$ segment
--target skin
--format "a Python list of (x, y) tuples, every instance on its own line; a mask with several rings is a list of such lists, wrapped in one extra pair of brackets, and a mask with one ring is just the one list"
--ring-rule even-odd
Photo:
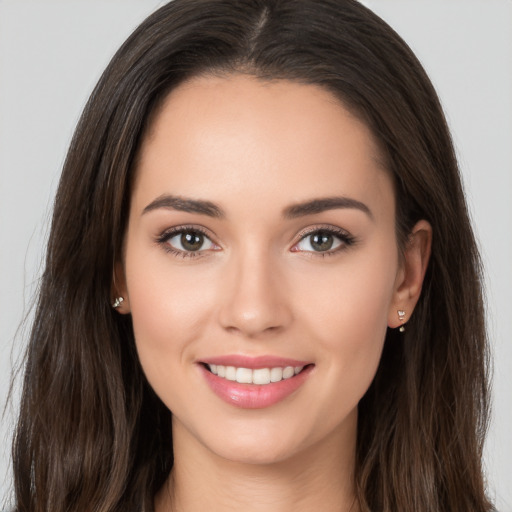
[[(315, 86), (283, 81), (266, 82), (242, 75), (197, 78), (176, 88), (164, 102), (142, 144), (132, 199), (123, 261), (117, 268), (118, 293), (125, 298), (119, 313), (131, 313), (139, 357), (150, 384), (173, 413), (174, 470), (155, 501), (156, 511), (250, 510), (255, 511), (357, 510), (353, 482), (358, 403), (376, 374), (387, 327), (399, 327), (398, 310), (405, 310), (407, 322), (419, 297), (430, 250), (431, 228), (424, 220), (415, 226), (401, 258), (395, 232), (395, 198), (391, 176), (379, 163), (378, 149), (368, 128), (345, 109), (329, 92)], [(227, 354), (271, 355), (308, 361), (315, 366), (301, 388), (271, 407), (245, 410), (222, 401), (207, 385), (198, 364), (201, 359)], [(222, 218), (162, 206), (144, 210), (164, 194), (212, 202), (224, 211)], [(294, 204), (335, 196), (354, 199), (368, 208), (338, 207), (293, 217), (282, 214)], [(208, 236), (201, 250), (191, 255), (179, 251), (179, 237), (162, 239), (162, 232), (182, 225), (202, 228)], [(314, 251), (307, 230), (334, 228), (350, 234), (348, 239), (333, 238), (335, 250)]]

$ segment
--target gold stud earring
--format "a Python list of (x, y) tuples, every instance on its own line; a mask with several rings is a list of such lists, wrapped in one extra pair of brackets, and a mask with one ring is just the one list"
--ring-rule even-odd
[(124, 300), (125, 299), (121, 296), (116, 298), (115, 299), (112, 305), (112, 306), (114, 309), (119, 308)]
[(405, 331), (405, 326), (403, 325), (405, 322), (405, 316), (406, 314), (404, 310), (398, 310), (397, 312), (399, 320), (402, 324), (399, 328), (400, 333)]

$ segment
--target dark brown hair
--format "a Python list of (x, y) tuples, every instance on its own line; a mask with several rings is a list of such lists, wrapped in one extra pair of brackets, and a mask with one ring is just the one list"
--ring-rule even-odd
[(136, 29), (112, 60), (92, 94), (76, 129), (59, 184), (35, 319), (29, 344), (21, 407), (13, 451), (17, 512), (116, 511), (151, 509), (153, 496), (163, 483), (173, 465), (170, 413), (150, 388), (138, 363), (130, 317), (119, 315), (110, 307), (114, 263), (119, 258), (128, 216), (130, 192), (138, 148), (153, 113), (172, 88), (198, 74), (248, 73), (260, 79), (285, 79), (323, 86), (369, 126), (380, 146), (385, 164), (395, 180), (398, 240), (403, 245), (412, 226), (420, 219), (427, 219), (433, 227), (433, 248), (422, 296), (403, 336), (389, 329), (378, 373), (359, 406), (356, 475), (357, 491), (362, 511), (481, 512), (492, 509), (485, 495), (481, 459), (488, 412), (487, 349), (482, 298), (480, 262), (469, 220), (453, 147), (438, 98), (424, 70), (402, 39), (383, 21), (355, 0), (175, 0), (154, 13)]

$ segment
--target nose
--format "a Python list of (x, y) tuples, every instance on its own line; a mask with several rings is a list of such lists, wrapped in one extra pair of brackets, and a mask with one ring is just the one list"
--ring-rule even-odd
[(292, 319), (292, 313), (286, 284), (281, 271), (268, 255), (254, 254), (245, 257), (241, 256), (235, 262), (231, 262), (230, 267), (226, 272), (221, 300), (219, 319), (223, 328), (230, 332), (254, 338), (282, 331), (288, 327)]

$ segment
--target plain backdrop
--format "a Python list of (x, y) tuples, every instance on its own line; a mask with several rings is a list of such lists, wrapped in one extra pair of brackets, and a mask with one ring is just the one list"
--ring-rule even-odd
[[(26, 341), (30, 315), (30, 306), (41, 270), (53, 197), (68, 144), (81, 110), (97, 79), (116, 49), (142, 19), (164, 2), (153, 0), (0, 0), (0, 398), (2, 405), (7, 397), (12, 367), (18, 362)], [(461, 165), (469, 204), (486, 267), (489, 323), (494, 356), (493, 416), (485, 457), (490, 492), (502, 512), (512, 511), (512, 344), (510, 338), (512, 325), (512, 0), (366, 0), (367, 4), (392, 25), (406, 40), (422, 61), (438, 90), (452, 130)], [(2, 420), (0, 441), (0, 497), (8, 496), (10, 485), (10, 443), (19, 387), (15, 387)], [(28, 321), (20, 327), (21, 322), (28, 314)]]

